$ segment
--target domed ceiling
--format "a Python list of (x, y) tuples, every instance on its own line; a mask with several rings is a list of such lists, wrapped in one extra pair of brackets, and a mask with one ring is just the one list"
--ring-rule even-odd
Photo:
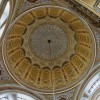
[(5, 61), (6, 67), (13, 78), (19, 83), (31, 89), (46, 93), (52, 93), (53, 89), (56, 92), (63, 91), (72, 87), (78, 84), (90, 69), (93, 63), (95, 54), (95, 43), (93, 35), (89, 28), (83, 20), (82, 20), (76, 15), (70, 11), (61, 7), (53, 6), (40, 6), (42, 7), (37, 7), (27, 11), (18, 17), (13, 23), (9, 29), (6, 35), (3, 43), (3, 47), (4, 61)]

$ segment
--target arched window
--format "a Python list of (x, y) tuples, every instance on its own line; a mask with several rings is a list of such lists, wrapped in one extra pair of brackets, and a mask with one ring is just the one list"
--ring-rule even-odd
[(90, 81), (87, 85), (85, 89), (85, 93), (88, 93), (86, 94), (91, 95), (100, 85), (100, 74), (99, 73), (95, 75)]
[(6, 25), (7, 19), (9, 15), (10, 9), (10, 4), (9, 0), (0, 0), (0, 39), (4, 31)]
[[(98, 89), (100, 88), (100, 72), (98, 73), (90, 79), (84, 90), (83, 94), (80, 100), (99, 100), (97, 99), (91, 99), (94, 94), (97, 90)], [(99, 97), (98, 96), (98, 98), (99, 98)]]
[(0, 100), (36, 100), (30, 96), (27, 95), (19, 92), (7, 92), (0, 95)]

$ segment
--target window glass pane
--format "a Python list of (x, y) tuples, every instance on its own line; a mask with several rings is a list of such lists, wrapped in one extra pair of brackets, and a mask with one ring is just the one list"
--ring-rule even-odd
[(0, 98), (0, 100), (8, 100), (8, 98), (6, 97), (2, 97), (4, 98)]
[(18, 100), (36, 100), (24, 94), (19, 94), (18, 92), (17, 97), (21, 99)]
[[(6, 21), (9, 15), (10, 8), (10, 4), (9, 1), (8, 1), (5, 7), (2, 15), (1, 14), (0, 23), (0, 39), (2, 35), (6, 25)], [(0, 0), (0, 4), (1, 2), (3, 0)]]
[(0, 96), (0, 100), (37, 100), (35, 99), (34, 98), (29, 96), (25, 94), (14, 92), (16, 93), (10, 92), (6, 93), (5, 93), (1, 95)]
[(9, 2), (8, 2), (5, 8), (0, 20), (0, 28), (3, 23), (7, 18), (9, 14), (10, 7)]
[(19, 97), (17, 100), (21, 100)]
[(96, 75), (92, 78), (88, 84), (85, 89), (85, 93), (90, 94), (91, 95), (98, 86), (99, 84), (100, 86), (100, 77), (98, 73), (97, 75)]

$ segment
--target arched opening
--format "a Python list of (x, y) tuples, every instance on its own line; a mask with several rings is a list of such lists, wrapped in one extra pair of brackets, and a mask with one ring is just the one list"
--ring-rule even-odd
[(9, 15), (10, 9), (10, 1), (8, 0), (0, 0), (0, 39), (4, 31), (7, 21)]
[(100, 66), (98, 66), (98, 68), (91, 72), (89, 76), (89, 78), (88, 76), (85, 82), (84, 80), (84, 82), (80, 89), (78, 93), (78, 95), (77, 98), (78, 96), (77, 100), (99, 100), (100, 96), (99, 98), (100, 92), (100, 70), (98, 69)]
[(6, 92), (0, 95), (0, 100), (35, 100), (35, 99), (25, 94), (18, 92), (12, 92), (8, 91), (10, 92)]

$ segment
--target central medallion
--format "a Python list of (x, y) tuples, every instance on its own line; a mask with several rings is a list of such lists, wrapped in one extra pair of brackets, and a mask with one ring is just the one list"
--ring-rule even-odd
[(31, 43), (30, 47), (34, 55), (35, 54), (38, 58), (42, 59), (49, 60), (59, 59), (58, 58), (63, 56), (67, 50), (67, 36), (65, 32), (60, 27), (55, 24), (49, 23), (45, 23), (40, 25), (32, 32), (32, 34), (30, 38)]

